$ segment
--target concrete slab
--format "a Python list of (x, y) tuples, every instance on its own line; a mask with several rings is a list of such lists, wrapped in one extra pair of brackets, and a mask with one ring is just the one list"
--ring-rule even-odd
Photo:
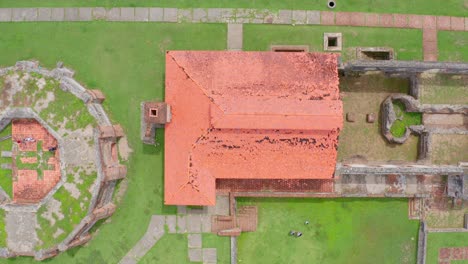
[(92, 19), (92, 8), (79, 8), (79, 15), (78, 20), (81, 21), (91, 21)]
[(177, 232), (177, 219), (175, 215), (167, 215), (166, 218), (165, 222), (168, 230), (168, 233), (172, 234)]
[(106, 19), (107, 15), (107, 11), (103, 8), (102, 7), (92, 8), (92, 15), (93, 19), (100, 20)]
[(65, 15), (65, 13), (64, 8), (52, 8), (51, 11), (51, 21), (64, 21)]
[(380, 17), (380, 22), (381, 26), (386, 27), (393, 27), (394, 24), (393, 19), (393, 15), (391, 14), (381, 14)]
[(121, 12), (121, 8), (111, 8), (113, 9), (106, 10), (106, 17), (107, 21), (119, 21), (120, 19)]
[(37, 8), (15, 8), (13, 9), (12, 10), (12, 21), (37, 21), (38, 14), (37, 13)]
[(217, 252), (216, 248), (205, 248), (202, 250), (203, 258), (203, 263), (206, 264), (210, 264), (217, 263)]
[(462, 31), (464, 30), (464, 26), (465, 20), (463, 17), (451, 17), (451, 30), (458, 31)]
[(307, 24), (320, 24), (320, 11), (307, 11)]
[(230, 50), (242, 50), (243, 44), (243, 24), (228, 24), (227, 33), (228, 33), (227, 40), (227, 49)]
[(192, 233), (200, 233), (201, 231), (201, 219), (200, 215), (187, 215), (187, 232)]
[(408, 16), (403, 14), (393, 14), (394, 26), (400, 28), (404, 28), (408, 27)]
[(149, 21), (149, 8), (135, 8), (134, 13), (134, 21), (139, 21), (144, 22)]
[(437, 29), (440, 30), (450, 30), (450, 17), (448, 16), (438, 16), (437, 19)]
[(221, 22), (222, 20), (222, 9), (220, 8), (209, 8), (207, 14), (207, 22)]
[(65, 21), (79, 21), (79, 9), (77, 8), (65, 8), (64, 13), (65, 13), (64, 18)]
[(380, 15), (378, 14), (366, 14), (366, 26), (368, 26), (375, 27), (380, 25)]
[(307, 22), (307, 14), (305, 10), (293, 10), (292, 13), (292, 23), (300, 25), (301, 24), (306, 24)]
[(135, 21), (135, 8), (131, 8), (125, 7), (127, 8), (121, 8), (120, 11), (120, 21)]
[(201, 234), (189, 234), (188, 237), (188, 248), (202, 248), (202, 238)]
[(177, 22), (177, 15), (178, 11), (177, 8), (164, 8), (163, 15), (163, 21), (166, 22)]
[(202, 260), (202, 250), (200, 249), (190, 249), (188, 250), (189, 260), (191, 262), (201, 262)]
[(229, 196), (224, 196), (218, 195), (216, 198), (216, 205), (215, 214), (218, 215), (229, 215), (229, 209), (230, 211), (229, 202)]
[(202, 232), (205, 233), (210, 233), (211, 231), (211, 226), (212, 216), (210, 215), (202, 215), (201, 218)]
[(321, 11), (320, 15), (321, 17), (321, 24), (324, 25), (335, 25), (335, 14), (334, 12), (326, 11)]
[(0, 11), (0, 22), (7, 22), (11, 21), (12, 17), (12, 12), (11, 8), (1, 8)]
[(279, 10), (278, 16), (278, 20), (276, 20), (272, 23), (279, 24), (291, 24), (292, 16), (292, 11), (290, 10)]
[(351, 14), (350, 23), (349, 25), (354, 26), (365, 26), (366, 21), (365, 18), (365, 13), (356, 12), (352, 12)]
[(408, 24), (409, 28), (422, 28), (423, 18), (423, 16), (417, 15), (408, 15)]
[(164, 13), (163, 8), (150, 8), (149, 11), (149, 21), (157, 22), (162, 21), (163, 21), (163, 15)]
[(186, 233), (187, 231), (187, 216), (185, 215), (178, 215), (177, 218), (177, 233)]
[(379, 194), (384, 194), (385, 192), (386, 186), (385, 175), (367, 175), (366, 178), (366, 185), (367, 193), (376, 195)]
[(338, 12), (335, 14), (336, 18), (336, 25), (349, 25), (351, 21), (351, 18), (352, 14), (348, 12)]
[(424, 16), (423, 19), (423, 28), (432, 29), (436, 29), (437, 27), (437, 20), (435, 16)]
[(199, 8), (195, 8), (194, 10), (193, 8), (192, 18), (192, 22), (206, 22), (208, 18), (207, 17), (208, 14), (207, 13), (206, 9)]
[(177, 18), (178, 22), (191, 22), (192, 20), (192, 9), (178, 9), (178, 13)]

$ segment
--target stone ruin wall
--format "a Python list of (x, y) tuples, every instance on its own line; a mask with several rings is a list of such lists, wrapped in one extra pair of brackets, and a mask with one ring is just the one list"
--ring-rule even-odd
[[(66, 239), (59, 244), (49, 249), (37, 251), (30, 254), (37, 260), (42, 260), (53, 257), (66, 250), (87, 243), (93, 236), (88, 232), (98, 221), (109, 217), (115, 212), (116, 206), (113, 202), (113, 195), (117, 181), (126, 177), (126, 167), (119, 164), (119, 160), (112, 156), (110, 144), (117, 144), (119, 139), (124, 136), (122, 128), (118, 125), (112, 125), (107, 115), (102, 106), (104, 98), (100, 98), (100, 91), (96, 91), (88, 90), (73, 79), (74, 71), (64, 67), (62, 63), (58, 63), (56, 68), (50, 71), (39, 66), (38, 62), (32, 61), (18, 61), (14, 67), (0, 68), (0, 76), (4, 75), (13, 70), (20, 70), (28, 72), (35, 72), (47, 77), (51, 77), (60, 81), (60, 88), (73, 94), (86, 104), (89, 112), (96, 120), (99, 127), (95, 128), (94, 137), (96, 149), (96, 159), (98, 187), (93, 194), (88, 213), (69, 235)], [(8, 258), (21, 255), (11, 251), (7, 248), (0, 248), (0, 256)], [(107, 169), (117, 167), (119, 168), (118, 172), (111, 175), (107, 175), (110, 171)], [(4, 128), (9, 122), (5, 119), (0, 122), (0, 128)], [(111, 131), (110, 134), (103, 135), (102, 130)], [(107, 160), (107, 165), (102, 162)]]

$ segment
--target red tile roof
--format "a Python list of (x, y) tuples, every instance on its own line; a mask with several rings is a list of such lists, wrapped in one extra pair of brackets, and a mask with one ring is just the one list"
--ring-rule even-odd
[(166, 101), (172, 108), (172, 120), (165, 128), (165, 203), (179, 205), (215, 205), (215, 179), (328, 179), (333, 177), (337, 153), (338, 135), (342, 125), (342, 103), (339, 97), (337, 65), (337, 56), (333, 54), (304, 53), (195, 51), (169, 51), (166, 56)]

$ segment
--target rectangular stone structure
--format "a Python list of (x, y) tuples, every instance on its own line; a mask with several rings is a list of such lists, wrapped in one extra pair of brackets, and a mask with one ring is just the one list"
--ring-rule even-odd
[(177, 15), (178, 11), (177, 8), (164, 8), (163, 19), (164, 22), (177, 22)]
[(228, 50), (242, 50), (243, 42), (243, 24), (228, 24), (227, 33), (228, 33), (227, 40), (227, 46)]
[(37, 12), (37, 8), (16, 8), (12, 9), (12, 21), (37, 21), (37, 16), (38, 16)]
[(7, 22), (11, 21), (12, 17), (12, 12), (11, 8), (4, 8), (0, 9), (0, 22)]
[(111, 9), (106, 11), (106, 17), (107, 21), (119, 21), (120, 19), (121, 9), (119, 8), (113, 8)]
[(52, 8), (51, 11), (51, 21), (64, 21), (65, 13), (64, 8)]
[(65, 12), (64, 19), (66, 21), (78, 21), (79, 19), (79, 9), (77, 8), (65, 8), (64, 14)]
[(91, 21), (92, 19), (92, 9), (90, 8), (79, 8), (78, 13), (78, 20), (81, 21)]
[(107, 15), (107, 13), (105, 9), (101, 7), (97, 7), (92, 9), (92, 18), (98, 20), (106, 19)]
[(120, 21), (135, 21), (135, 8), (131, 8), (124, 7), (120, 8)]
[(140, 21), (144, 22), (149, 21), (149, 8), (135, 8), (135, 21)]
[(307, 22), (307, 14), (305, 10), (293, 10), (292, 13), (292, 22), (295, 24), (306, 24)]
[(163, 8), (149, 8), (149, 21), (156, 22), (163, 21)]
[(192, 14), (192, 22), (196, 22), (194, 23), (201, 22), (206, 22), (207, 20), (207, 11), (205, 9), (199, 8), (194, 8)]
[(291, 23), (292, 15), (292, 11), (290, 10), (280, 10), (278, 14), (278, 19), (273, 22), (275, 24), (289, 24)]
[(307, 11), (307, 24), (320, 24), (320, 12), (318, 11)]

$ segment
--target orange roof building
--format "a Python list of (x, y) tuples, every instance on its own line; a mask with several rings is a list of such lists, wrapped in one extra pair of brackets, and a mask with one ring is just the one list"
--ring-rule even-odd
[(342, 103), (339, 97), (337, 62), (337, 55), (316, 53), (205, 51), (169, 51), (166, 55), (166, 101), (171, 107), (173, 120), (165, 126), (165, 204), (178, 205), (214, 205), (216, 198), (216, 179), (332, 179), (336, 164), (338, 136), (343, 124)]

